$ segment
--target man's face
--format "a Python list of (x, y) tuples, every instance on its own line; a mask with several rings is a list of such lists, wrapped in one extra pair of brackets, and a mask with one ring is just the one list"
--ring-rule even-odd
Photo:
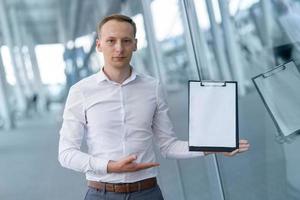
[(104, 57), (105, 66), (109, 67), (118, 68), (124, 68), (128, 67), (132, 56), (133, 51), (135, 51), (137, 47), (137, 41), (134, 37), (134, 33), (132, 25), (126, 22), (121, 22), (114, 20), (110, 20), (103, 25), (100, 32), (100, 37), (97, 41), (97, 50), (103, 53)]

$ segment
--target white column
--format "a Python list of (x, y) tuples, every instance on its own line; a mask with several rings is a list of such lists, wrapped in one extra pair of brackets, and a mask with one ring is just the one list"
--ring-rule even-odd
[(224, 80), (231, 80), (230, 70), (227, 59), (226, 58), (226, 54), (224, 50), (224, 43), (221, 30), (220, 29), (219, 24), (216, 22), (215, 15), (212, 3), (212, 0), (206, 0), (206, 5), (210, 22), (211, 26), (211, 30), (210, 28), (213, 38), (213, 48), (216, 59), (218, 65), (218, 69), (220, 69), (222, 78)]
[(13, 52), (13, 48), (14, 48), (12, 40), (10, 27), (8, 23), (7, 10), (7, 8), (4, 0), (0, 0), (0, 14), (1, 30), (3, 35), (4, 43), (8, 45), (10, 52), (11, 57), (12, 55), (12, 61), (14, 76), (15, 74), (16, 83), (15, 88), (16, 86), (16, 98), (19, 110), (24, 111), (26, 108), (26, 99), (21, 83), (21, 78), (18, 72), (18, 67), (17, 69), (16, 61), (13, 57), (14, 53)]
[(181, 1), (179, 2), (180, 6), (180, 10), (182, 10), (181, 14), (183, 22), (184, 31), (185, 31), (184, 35), (186, 43), (186, 46), (189, 58), (189, 61), (191, 65), (190, 69), (192, 69), (192, 73), (190, 78), (188, 79), (195, 80), (199, 79), (198, 75), (200, 74), (200, 66), (197, 65), (198, 61), (196, 57), (196, 52), (194, 51), (193, 40), (191, 36), (191, 30), (189, 30), (190, 25), (189, 27), (187, 16), (183, 2), (184, 1)]
[(12, 30), (13, 34), (15, 37), (15, 44), (16, 48), (13, 50), (15, 50), (15, 54), (14, 55), (18, 58), (19, 70), (22, 74), (23, 79), (24, 83), (25, 91), (25, 96), (26, 94), (28, 95), (32, 94), (32, 85), (30, 79), (29, 81), (29, 77), (25, 62), (24, 56), (22, 52), (23, 42), (21, 38), (21, 35), (20, 24), (18, 24), (18, 16), (14, 7), (13, 6), (10, 10), (9, 8), (10, 13), (10, 17), (12, 25)]
[(212, 64), (209, 59), (209, 49), (204, 34), (200, 28), (197, 18), (197, 14), (195, 8), (194, 2), (189, 0), (181, 0), (182, 4), (181, 5), (183, 9), (186, 12), (183, 12), (183, 18), (185, 22), (186, 29), (190, 30), (184, 34), (190, 37), (190, 42), (187, 44), (191, 44), (193, 45), (188, 48), (192, 47), (199, 70), (200, 73), (198, 78), (208, 80), (214, 80), (219, 79), (219, 76), (217, 70), (213, 69), (214, 66)]
[(0, 58), (0, 112), (1, 116), (4, 120), (4, 128), (7, 130), (11, 129), (15, 127), (15, 124), (13, 118), (11, 107), (9, 102), (9, 98), (8, 89), (9, 91), (7, 80), (6, 82), (6, 77), (4, 68), (1, 57)]
[(143, 12), (144, 21), (145, 33), (146, 31), (147, 44), (149, 47), (151, 59), (153, 64), (156, 71), (156, 77), (163, 81), (163, 74), (160, 73), (164, 70), (161, 69), (162, 57), (161, 59), (162, 54), (158, 51), (160, 50), (158, 43), (155, 36), (155, 32), (152, 15), (151, 10), (151, 0), (143, 0), (141, 1)]
[(244, 66), (241, 58), (240, 49), (237, 43), (236, 32), (232, 23), (230, 16), (228, 6), (228, 2), (230, 1), (224, 0), (218, 0), (219, 4), (222, 18), (222, 24), (225, 42), (225, 45), (228, 57), (229, 64), (232, 70), (233, 75), (235, 80), (238, 81), (239, 87), (239, 91), (241, 95), (244, 95), (246, 91), (245, 85), (247, 84), (243, 68)]

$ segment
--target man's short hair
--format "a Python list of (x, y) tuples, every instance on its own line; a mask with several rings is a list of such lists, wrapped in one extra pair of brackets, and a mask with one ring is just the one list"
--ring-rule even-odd
[(104, 24), (109, 21), (114, 20), (121, 22), (126, 22), (132, 25), (133, 29), (134, 37), (136, 36), (136, 25), (134, 21), (129, 17), (125, 15), (119, 14), (114, 14), (107, 16), (102, 19), (99, 23), (97, 27), (98, 38), (99, 37), (100, 39), (100, 35), (101, 29)]

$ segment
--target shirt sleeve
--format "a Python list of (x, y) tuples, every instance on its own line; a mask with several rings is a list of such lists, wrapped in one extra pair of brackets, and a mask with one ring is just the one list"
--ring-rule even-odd
[(190, 152), (189, 149), (188, 142), (179, 140), (176, 137), (173, 129), (173, 125), (169, 117), (168, 112), (169, 109), (163, 94), (163, 91), (160, 83), (158, 81), (156, 89), (157, 101), (157, 105), (155, 113), (153, 119), (152, 128), (154, 135), (154, 141), (159, 147), (161, 153), (163, 157), (168, 158), (182, 159), (202, 156), (205, 154), (202, 152)]
[(83, 137), (85, 133), (86, 125), (86, 121), (84, 103), (84, 99), (82, 93), (77, 89), (71, 87), (66, 103), (63, 115), (63, 121), (62, 126), (60, 132), (59, 147), (58, 154), (58, 160), (62, 166), (77, 171), (87, 173), (85, 172), (91, 171), (98, 174), (107, 174), (107, 168), (108, 160), (102, 159), (88, 154), (81, 151), (80, 149), (82, 142)]

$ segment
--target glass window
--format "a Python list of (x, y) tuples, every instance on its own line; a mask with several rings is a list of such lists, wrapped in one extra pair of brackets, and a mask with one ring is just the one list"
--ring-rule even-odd
[[(243, 79), (248, 83), (245, 94), (239, 96), (239, 126), (240, 138), (245, 138), (249, 140), (252, 146), (249, 152), (232, 158), (226, 158), (221, 155), (217, 156), (220, 172), (220, 179), (222, 183), (225, 199), (235, 200), (270, 199), (275, 200), (288, 199), (290, 200), (299, 199), (300, 193), (300, 173), (298, 173), (300, 158), (297, 154), (297, 149), (300, 145), (300, 139), (299, 134), (291, 140), (277, 140), (278, 131), (274, 122), (258, 93), (251, 81), (252, 77), (265, 72), (279, 64), (294, 60), (299, 70), (294, 73), (299, 73), (300, 55), (300, 8), (300, 1), (284, 0), (265, 1), (251, 0), (247, 1), (231, 0), (227, 1), (217, 0), (212, 2), (220, 4), (218, 8), (215, 7), (208, 11), (216, 14), (220, 12), (222, 18), (224, 14), (219, 10), (224, 8), (224, 4), (230, 16), (230, 21), (233, 27), (235, 40), (231, 41), (239, 50), (238, 54), (230, 56), (237, 56), (240, 61), (240, 65), (236, 66), (242, 68), (244, 75)], [(222, 39), (219, 45), (223, 45), (228, 38), (223, 37), (226, 32), (223, 21), (216, 20)], [(217, 53), (225, 54), (228, 59), (229, 46), (227, 45), (219, 51), (214, 51), (216, 58), (219, 59)], [(281, 99), (295, 99), (296, 94), (285, 92), (289, 96)], [(201, 9), (197, 9), (199, 20), (204, 19)], [(280, 91), (274, 91), (271, 86), (267, 89), (271, 93), (275, 93), (280, 96)], [(212, 22), (210, 22), (211, 26), (207, 26), (209, 31), (213, 32)], [(222, 66), (218, 63), (218, 71), (222, 72)], [(200, 3), (196, 0), (194, 2), (196, 8)], [(198, 27), (204, 29), (203, 21)], [(216, 41), (216, 35), (213, 35), (212, 42)], [(231, 68), (232, 75), (237, 68)], [(235, 74), (232, 79), (237, 78)], [(287, 79), (281, 81), (292, 81)]]
[(37, 45), (35, 48), (37, 59), (38, 64), (40, 68), (41, 78), (43, 83), (48, 84), (64, 84), (65, 82), (65, 75), (64, 70), (65, 66), (63, 58), (64, 47), (60, 44), (48, 44), (46, 45)]

